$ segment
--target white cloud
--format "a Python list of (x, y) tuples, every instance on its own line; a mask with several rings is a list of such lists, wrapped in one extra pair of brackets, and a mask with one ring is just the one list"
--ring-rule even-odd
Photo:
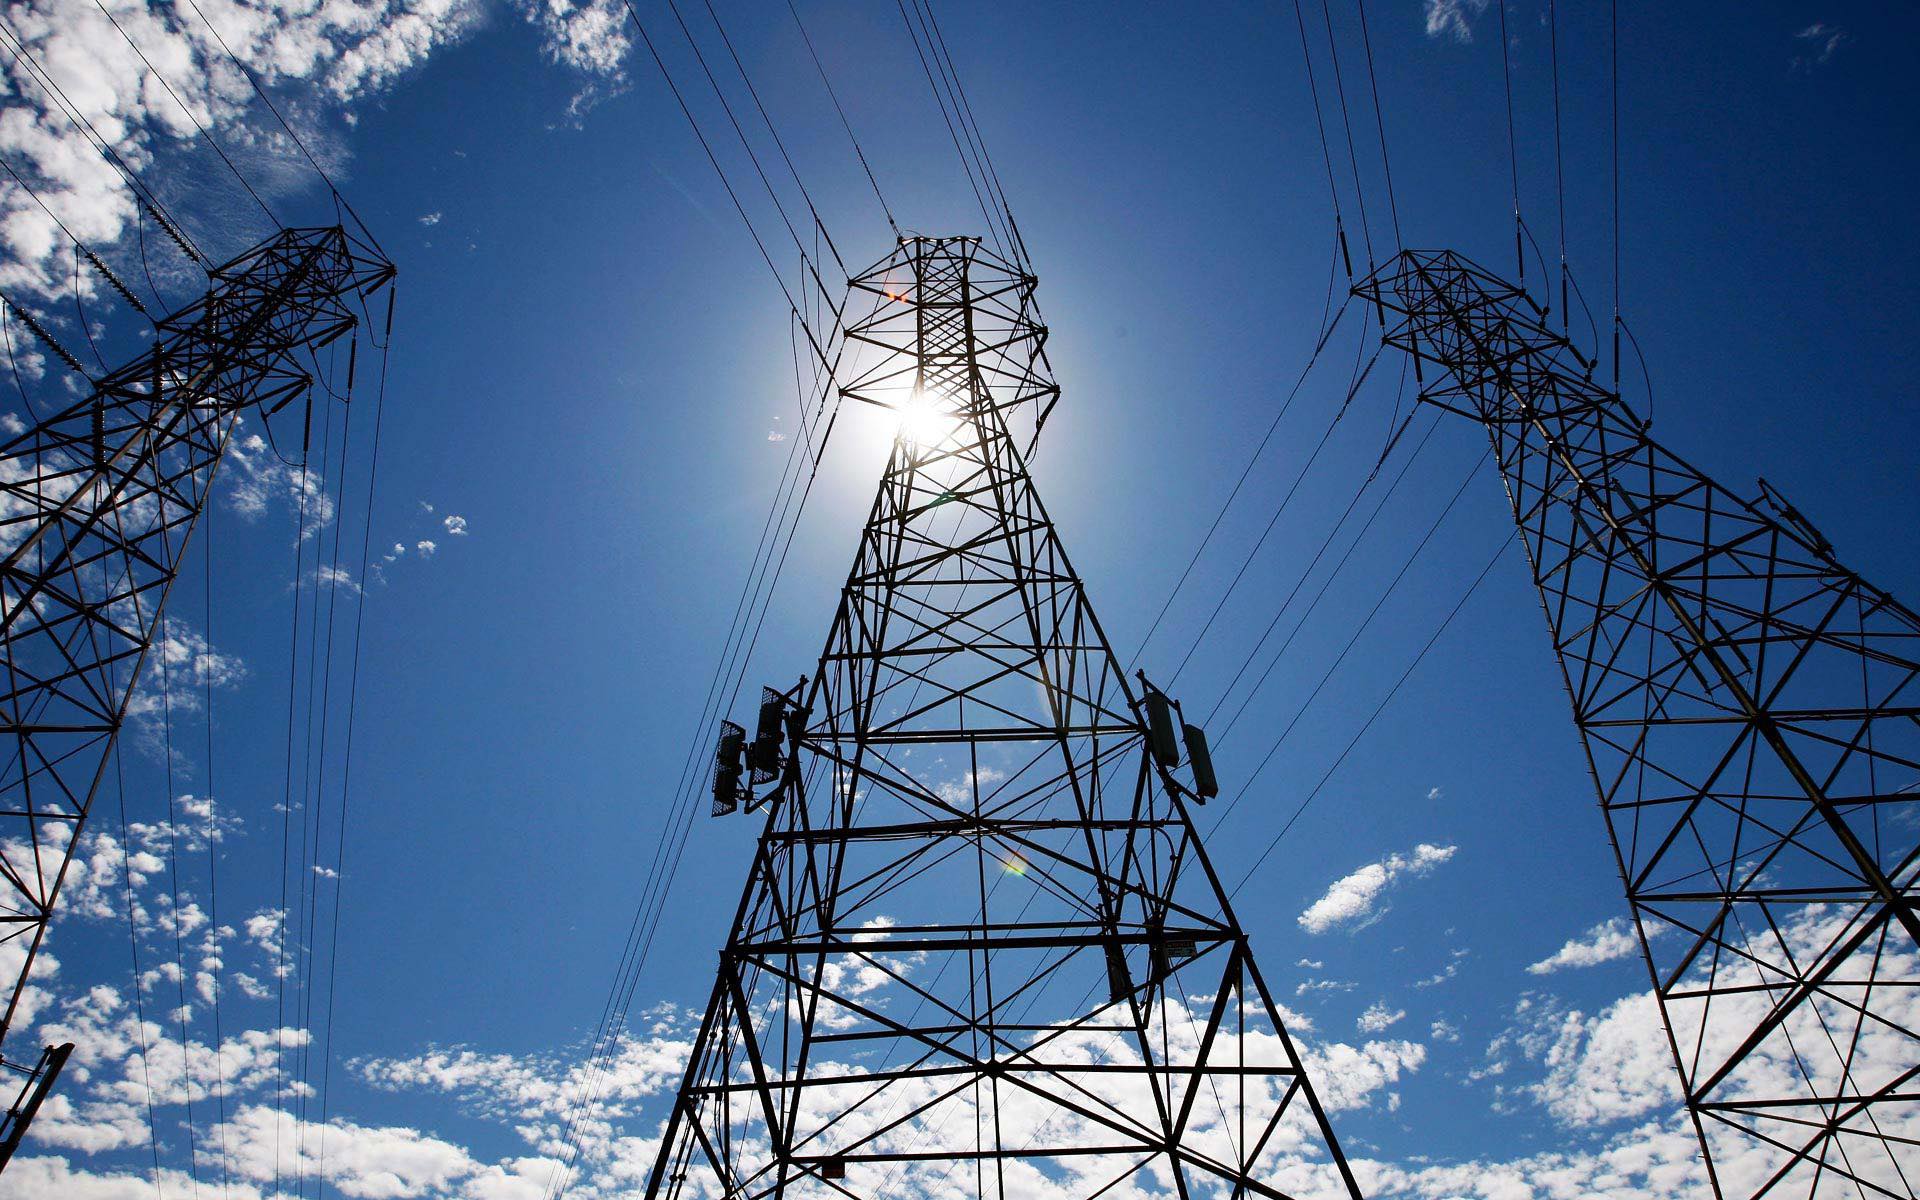
[(1323, 934), (1340, 927), (1367, 924), (1382, 894), (1399, 878), (1422, 876), (1452, 858), (1458, 847), (1421, 843), (1408, 855), (1394, 854), (1378, 862), (1368, 864), (1335, 882), (1324, 895), (1297, 917), (1298, 924), (1310, 934)]
[(423, 215), (418, 218), (418, 222), (424, 226), (433, 226), (438, 224), (442, 219), (442, 213), (438, 211), (434, 211)]
[(1522, 1039), (1524, 1052), (1543, 1061), (1548, 1069), (1546, 1077), (1526, 1090), (1557, 1120), (1570, 1128), (1641, 1117), (1676, 1107), (1680, 1099), (1676, 1073), (1656, 1000), (1651, 993), (1639, 993), (1615, 1001), (1593, 1017), (1547, 1005), (1539, 1007), (1532, 1040)]
[(1639, 942), (1626, 918), (1614, 918), (1592, 927), (1578, 937), (1571, 939), (1549, 957), (1533, 963), (1526, 968), (1529, 974), (1542, 975), (1565, 969), (1590, 966), (1627, 957), (1638, 951)]
[(1457, 948), (1450, 951), (1448, 960), (1440, 970), (1425, 978), (1415, 981), (1414, 986), (1423, 989), (1441, 985), (1458, 976), (1462, 961), (1470, 952), (1467, 948)]
[(622, 62), (632, 46), (626, 14), (619, 0), (516, 0), (517, 5), (542, 33), (543, 49), (551, 60), (594, 75), (618, 77)]
[(268, 439), (257, 433), (245, 434), (237, 432), (231, 440), (223, 464), (229, 505), (245, 519), (256, 520), (273, 507), (281, 505), (300, 516), (302, 538), (314, 536), (331, 523), (335, 515), (334, 499), (327, 493), (325, 477), (314, 467), (302, 468), (283, 459)]
[[(336, 129), (353, 121), (356, 108), (483, 23), (489, 8), (482, 0), (264, 0), (256, 4), (199, 0), (206, 22), (188, 6), (142, 0), (26, 0), (7, 9), (9, 28), (111, 150), (137, 175), (169, 153), (197, 154), (197, 126), (207, 127), (268, 201), (317, 184), (297, 146), (258, 104), (252, 85), (228, 58), (227, 47), (256, 73), (315, 154), (338, 169), (344, 156)], [(123, 279), (145, 279), (136, 252), (125, 252), (140, 212), (118, 168), (76, 131), (58, 102), (21, 61), (10, 55), (0, 61), (0, 88), (8, 99), (0, 120), (0, 150), (73, 234), (110, 261), (118, 257)], [(0, 288), (28, 302), (43, 300), (56, 323), (67, 320), (57, 300), (77, 290), (90, 298), (106, 287), (91, 271), (74, 280), (70, 246), (58, 223), (10, 177), (0, 184)], [(517, 0), (517, 6), (538, 31), (549, 59), (601, 79), (618, 79), (631, 43), (618, 0)], [(185, 282), (195, 274), (148, 221), (144, 241), (159, 276)], [(248, 232), (228, 225), (215, 253)], [(222, 207), (201, 205), (183, 219)], [(147, 63), (165, 74), (165, 87)]]
[(468, 532), (468, 524), (466, 518), (456, 515), (448, 515), (443, 518), (443, 525), (449, 535), (456, 536), (465, 536)]
[[(137, 173), (164, 150), (196, 137), (196, 122), (214, 130), (250, 177), (270, 192), (299, 153), (276, 124), (259, 124), (252, 87), (196, 13), (154, 0), (119, 0), (105, 8), (76, 0), (31, 0), (8, 9), (9, 27), (100, 137)], [(472, 26), (483, 10), (473, 0), (346, 0), (320, 5), (281, 0), (246, 7), (211, 0), (200, 7), (228, 47), (282, 95), (282, 109), (297, 120), (314, 107), (335, 112), (380, 91)], [(10, 56), (3, 67), (9, 102), (0, 126), (0, 149), (79, 239), (99, 250), (114, 246), (130, 231), (138, 210), (117, 169), (74, 131), (63, 111), (31, 72)], [(71, 286), (70, 248), (50, 217), (10, 178), (0, 192), (0, 284), (50, 298)], [(306, 120), (309, 144), (327, 148), (323, 133)], [(149, 250), (167, 244), (149, 230)], [(162, 88), (147, 62), (165, 73)], [(82, 290), (100, 286), (83, 274)]]
[(431, 540), (423, 539), (416, 543), (415, 549), (420, 556), (424, 558), (432, 557), (437, 551), (437, 544)]
[(1449, 1164), (1424, 1163), (1394, 1164), (1362, 1159), (1353, 1164), (1364, 1193), (1379, 1200), (1564, 1200), (1604, 1196), (1611, 1200), (1669, 1200), (1673, 1197), (1709, 1194), (1696, 1140), (1675, 1121), (1648, 1124), (1620, 1133), (1593, 1150), (1562, 1148), (1506, 1160), (1473, 1160)]
[(1350, 981), (1326, 979), (1304, 981), (1295, 986), (1295, 996), (1303, 996), (1318, 993), (1344, 992), (1354, 990), (1356, 984)]
[(1486, 12), (1492, 0), (1424, 0), (1423, 12), (1425, 31), (1429, 38), (1450, 37), (1459, 43), (1472, 42), (1472, 19)]
[(1438, 786), (1434, 786), (1429, 789), (1426, 794), (1426, 798), (1430, 801), (1436, 801), (1444, 797), (1444, 793), (1442, 788)]
[(1390, 1010), (1384, 1001), (1377, 1001), (1364, 1010), (1356, 1022), (1357, 1028), (1364, 1033), (1378, 1033), (1383, 1032), (1406, 1017), (1406, 1010)]
[(1801, 70), (1827, 64), (1839, 49), (1851, 41), (1851, 35), (1844, 29), (1820, 22), (1816, 22), (1798, 31), (1795, 35), (1796, 39), (1807, 44), (1808, 54), (1794, 57), (1793, 65)]

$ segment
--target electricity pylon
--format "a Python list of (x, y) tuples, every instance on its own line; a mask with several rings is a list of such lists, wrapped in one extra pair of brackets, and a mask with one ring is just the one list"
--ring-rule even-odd
[[(212, 271), (205, 297), (155, 323), (155, 344), (131, 363), (95, 382), (88, 395), (0, 446), (0, 719), (0, 986), (7, 987), (0, 1042), (14, 1021), (66, 873), (160, 624), (163, 606), (229, 440), (243, 413), (271, 414), (306, 393), (314, 380), (301, 366), (304, 357), (355, 329), (363, 302), (392, 279), (393, 266), (341, 227), (288, 229)], [(52, 1046), (35, 1062), (0, 1059), (19, 1087), (0, 1126), (0, 1168), (4, 1166), (66, 1055)]]
[[(1358, 1195), (1358, 1190), (1187, 812), (1194, 786), (1181, 782), (1165, 698), (1130, 688), (1032, 484), (1014, 424), (1036, 421), (1055, 396), (1032, 303), (1035, 280), (966, 238), (913, 238), (851, 285), (874, 306), (846, 335), (872, 356), (843, 394), (900, 412), (901, 423), (815, 678), (783, 695), (769, 691), (745, 769), (772, 786), (771, 805), (697, 1041), (648, 1184), (648, 1196), (803, 1197), (963, 1194), (1000, 1199), (1050, 1187), (1073, 1197)], [(745, 730), (724, 733), (716, 778), (716, 812), (754, 798), (738, 758)]]
[(1920, 840), (1920, 616), (1841, 565), (1823, 536), (1763, 482), (1759, 503), (1736, 497), (1657, 443), (1618, 395), (1591, 381), (1592, 367), (1522, 291), (1452, 252), (1405, 252), (1355, 289), (1378, 308), (1387, 340), (1436, 372), (1422, 379), (1423, 399), (1486, 425), (1532, 565), (1691, 1115), (1717, 1196), (1915, 1196), (1920, 1180), (1920, 918), (1915, 912)]

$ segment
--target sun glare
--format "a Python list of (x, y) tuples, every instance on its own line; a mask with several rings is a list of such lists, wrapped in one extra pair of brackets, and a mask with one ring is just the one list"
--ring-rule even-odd
[(951, 409), (917, 387), (898, 411), (898, 436), (918, 446), (934, 446), (949, 438), (960, 424), (960, 419)]

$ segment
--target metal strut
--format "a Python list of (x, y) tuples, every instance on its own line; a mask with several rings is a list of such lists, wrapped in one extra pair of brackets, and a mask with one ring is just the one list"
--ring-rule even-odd
[(1083, 1198), (1139, 1190), (1172, 1197), (1358, 1195), (1358, 1188), (1189, 816), (1184, 796), (1153, 761), (1144, 706), (1131, 689), (1026, 471), (1024, 434), (1055, 396), (1032, 306), (1033, 279), (968, 238), (914, 238), (851, 284), (873, 307), (845, 335), (860, 353), (843, 395), (900, 412), (902, 421), (806, 703), (805, 769), (790, 770), (769, 811), (705, 1015), (648, 1184), (648, 1196), (863, 1197), (959, 1193), (999, 1199), (1032, 1191), (1040, 1178)]
[[(155, 323), (154, 346), (96, 383), (90, 394), (0, 446), (0, 728), (7, 752), (0, 764), (0, 951), (7, 951), (0, 1046), (16, 1016), (65, 876), (159, 625), (165, 601), (233, 430), (246, 411), (270, 414), (306, 393), (312, 382), (299, 359), (355, 329), (358, 304), (390, 282), (394, 267), (340, 227), (285, 230), (211, 272), (211, 287), (202, 299)], [(9, 1155), (58, 1069), (43, 1057), (33, 1102), (10, 1111), (6, 1136)]]
[(1441, 369), (1422, 398), (1486, 425), (1538, 586), (1682, 1084), (1716, 1196), (1916, 1196), (1920, 1088), (1920, 616), (1843, 566), (1811, 525), (1769, 491), (1777, 517), (1734, 495), (1657, 443), (1618, 395), (1591, 381), (1592, 364), (1551, 328), (1527, 293), (1451, 251), (1406, 251), (1354, 289), (1379, 309), (1386, 341)]

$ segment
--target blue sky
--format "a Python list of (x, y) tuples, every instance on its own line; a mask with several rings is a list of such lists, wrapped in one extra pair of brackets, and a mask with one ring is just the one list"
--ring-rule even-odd
[[(327, 18), (267, 5), (231, 41), (257, 64), (402, 272), (371, 539), (383, 569), (335, 592), (341, 626), (366, 605), (345, 874), (314, 884), (322, 912), (342, 903), (329, 1080), (329, 1190), (366, 1198), (539, 1196), (551, 1169), (538, 1134), (599, 1015), (705, 687), (796, 422), (785, 305), (674, 102), (612, 8), (392, 2)], [(1625, 911), (1531, 583), (1510, 551), (1235, 901), (1269, 979), (1319, 1056), (1338, 1131), (1379, 1195), (1664, 1194), (1687, 1187), (1689, 1161), (1636, 956), (1609, 934)], [(1034, 466), (1038, 483), (1122, 657), (1131, 657), (1312, 349), (1328, 285), (1334, 224), (1291, 6), (952, 5), (938, 13), (1036, 265), (1063, 397)], [(1620, 6), (1623, 311), (1645, 354), (1652, 398), (1630, 358), (1626, 391), (1671, 446), (1739, 491), (1763, 474), (1805, 510), (1857, 570), (1901, 596), (1920, 595), (1911, 507), (1920, 436), (1911, 396), (1916, 159), (1911, 12), (1839, 3), (1750, 5), (1723, 12)], [(248, 998), (233, 973), (269, 981), (271, 963), (244, 920), (278, 906), (295, 481), (258, 452), (217, 490), (211, 626), (194, 564), (173, 612), (233, 661), (214, 689), (215, 782), (207, 782), (204, 708), (175, 713), (174, 790), (238, 820), (217, 845), (222, 964), (229, 1128), (213, 1137), (210, 1097), (195, 1099), (203, 1192), (271, 1196), (271, 1049), (276, 1000)], [(1218, 754), (1229, 796), (1246, 780), (1463, 480), (1460, 501), (1211, 842), (1225, 879), (1240, 880), (1510, 532), (1480, 431), (1450, 417), (1434, 434)], [(56, 924), (39, 1029), (82, 1034), (82, 1058), (8, 1182), (26, 1198), (192, 1195), (183, 1095), (164, 1078), (179, 992), (164, 976), (142, 990), (157, 1049), (143, 1074), (133, 1036), (124, 891), (111, 848), (89, 843), (71, 911)], [(1511, 271), (1511, 202), (1497, 10), (1473, 0), (1376, 0), (1368, 9), (1399, 219), (1409, 245), (1448, 245)], [(748, 822), (699, 822), (642, 983), (621, 1104), (575, 1194), (615, 1195), (644, 1154), (746, 868)], [(893, 5), (831, 1), (798, 6), (900, 223), (926, 233), (978, 232), (979, 215)], [(1399, 364), (1383, 358), (1172, 691), (1205, 713), (1376, 459), (1392, 428)], [(852, 268), (886, 254), (891, 237), (783, 5), (717, 6)], [(812, 668), (887, 442), (878, 418), (852, 413), (831, 448), (746, 678), (784, 681)], [(1168, 678), (1339, 407), (1359, 346), (1350, 313), (1140, 661)], [(1607, 6), (1566, 4), (1558, 14), (1568, 256), (1603, 329), (1612, 291)], [(268, 229), (157, 101), (120, 95), (78, 55), (70, 83), (97, 83), (197, 237), (231, 253)], [(1522, 208), (1550, 258), (1559, 239), (1545, 6), (1508, 7)], [(325, 194), (229, 80), (206, 103), (277, 210), (304, 223), (331, 219)], [(128, 819), (163, 823), (168, 783), (150, 716), (128, 736)], [(92, 6), (40, 0), (9, 20), (112, 62)], [(75, 173), (58, 192), (103, 249), (129, 253), (110, 188)], [(1378, 255), (1392, 244), (1358, 58), (1345, 63)], [(140, 941), (148, 968), (172, 959), (163, 837), (153, 833)], [(8, 294), (60, 295), (24, 226), (8, 226)], [(205, 899), (209, 853), (181, 851), (182, 889)], [(159, 1153), (150, 1149), (145, 1083), (160, 1069)], [(194, 1003), (187, 1041), (212, 1045), (210, 1006)], [(55, 163), (15, 128), (0, 151)], [(1386, 468), (1387, 484), (1427, 426), (1419, 417)], [(1343, 47), (1357, 46), (1352, 10), (1335, 6)], [(149, 37), (207, 49), (162, 20)], [(234, 1147), (223, 1191), (213, 1140)], [(350, 548), (364, 507), (345, 506)]]

